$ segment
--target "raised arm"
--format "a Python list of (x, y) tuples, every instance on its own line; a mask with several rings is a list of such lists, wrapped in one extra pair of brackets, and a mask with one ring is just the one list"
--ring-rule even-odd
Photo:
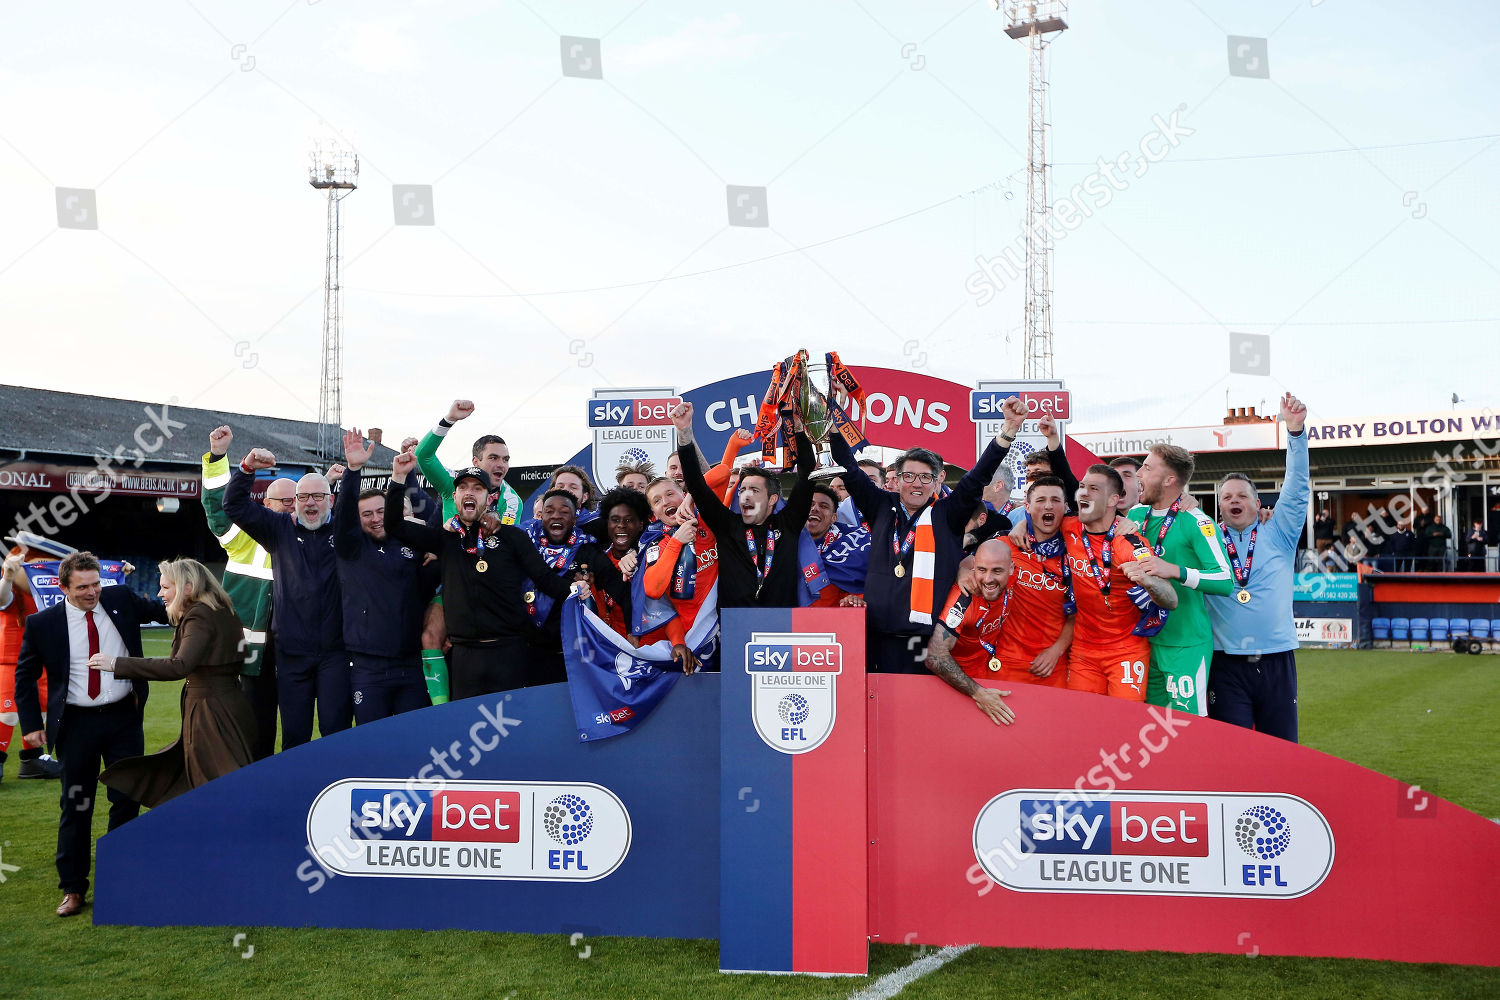
[(441, 556), (445, 538), (445, 529), (409, 521), (404, 516), (404, 499), (408, 488), (407, 478), (417, 462), (411, 453), (399, 453), (393, 460), (392, 476), (386, 492), (386, 505), (384, 515), (384, 524), (387, 534), (422, 551)]
[(717, 537), (727, 537), (726, 533), (735, 519), (733, 514), (704, 479), (697, 452), (693, 446), (693, 404), (685, 400), (673, 409), (672, 418), (678, 434), (679, 458), (683, 471), (685, 485), (693, 499), (700, 518)]
[(455, 400), (446, 415), (422, 438), (415, 451), (418, 467), (427, 480), (438, 492), (442, 499), (447, 500), (452, 497), (454, 484), (449, 470), (436, 458), (436, 450), (448, 432), (457, 422), (470, 416), (474, 411), (474, 404), (468, 400)]
[(1014, 713), (1004, 704), (1004, 698), (1010, 692), (991, 689), (979, 685), (965, 673), (952, 657), (952, 650), (958, 638), (944, 623), (934, 629), (928, 645), (925, 663), (930, 672), (941, 678), (957, 691), (970, 697), (985, 715), (997, 724), (1010, 724), (1014, 719)]
[(1286, 424), (1288, 433), (1286, 467), (1283, 488), (1272, 513), (1271, 526), (1293, 547), (1305, 532), (1311, 492), (1309, 476), (1309, 443), (1304, 431), (1307, 409), (1301, 401), (1290, 393), (1286, 393), (1282, 399), (1280, 417)]
[(335, 499), (333, 517), (335, 549), (338, 555), (347, 559), (356, 558), (360, 553), (363, 532), (360, 523), (358, 508), (361, 485), (361, 471), (373, 452), (373, 442), (366, 444), (361, 431), (357, 428), (345, 432), (343, 440), (346, 460), (346, 470), (341, 479), (340, 487)]
[(977, 463), (962, 477), (945, 504), (944, 509), (949, 529), (961, 539), (969, 518), (1008, 451), (1024, 421), (1026, 414), (1025, 406), (1018, 397), (1011, 397), (1004, 402), (1004, 422), (1001, 430), (987, 447)]
[(1047, 441), (1047, 456), (1051, 472), (1063, 480), (1066, 505), (1069, 509), (1076, 509), (1076, 495), (1080, 484), (1069, 463), (1054, 419), (1051, 414), (1045, 414), (1039, 422), (1039, 429)]
[(251, 500), (250, 492), (257, 470), (275, 468), (276, 457), (266, 449), (255, 448), (248, 453), (233, 472), (223, 494), (223, 509), (233, 523), (238, 526), (269, 551), (275, 551), (278, 539), (277, 526), (282, 514), (274, 514)]
[(202, 464), (201, 499), (209, 530), (220, 540), (230, 531), (231, 523), (222, 506), (223, 492), (230, 479), (230, 470), (227, 455), (233, 436), (231, 428), (224, 424), (210, 433), (209, 451), (204, 454)]
[[(738, 428), (729, 435), (721, 461), (704, 473), (705, 482), (720, 496), (727, 485), (740, 450), (754, 439), (751, 432), (743, 428)], [(696, 457), (697, 449), (693, 446), (690, 450), (694, 451)]]
[(816, 450), (800, 426), (795, 433), (798, 455), (796, 462), (798, 477), (779, 517), (782, 524), (795, 533), (804, 526), (810, 511), (813, 493), (811, 475), (816, 470), (817, 460)]
[(856, 508), (865, 520), (873, 524), (878, 512), (891, 504), (894, 496), (873, 482), (858, 464), (852, 450), (840, 434), (833, 434), (829, 440), (832, 456), (837, 464), (845, 469), (842, 478)]

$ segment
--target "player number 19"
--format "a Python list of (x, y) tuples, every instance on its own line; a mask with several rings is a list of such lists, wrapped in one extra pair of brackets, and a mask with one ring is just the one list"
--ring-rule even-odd
[(1120, 663), (1123, 675), (1122, 683), (1133, 686), (1137, 686), (1143, 682), (1144, 678), (1145, 667), (1143, 661), (1133, 661), (1125, 660)]

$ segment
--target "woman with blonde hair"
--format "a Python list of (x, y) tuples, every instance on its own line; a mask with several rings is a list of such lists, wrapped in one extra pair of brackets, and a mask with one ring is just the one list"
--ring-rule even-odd
[(253, 761), (255, 726), (253, 709), (237, 683), (244, 656), (241, 624), (224, 589), (202, 563), (185, 558), (160, 564), (160, 596), (176, 629), (169, 658), (111, 657), (95, 653), (88, 665), (115, 673), (117, 677), (164, 681), (186, 679), (181, 696), (182, 725), (179, 739), (158, 753), (121, 760), (105, 769), (99, 780), (151, 808)]

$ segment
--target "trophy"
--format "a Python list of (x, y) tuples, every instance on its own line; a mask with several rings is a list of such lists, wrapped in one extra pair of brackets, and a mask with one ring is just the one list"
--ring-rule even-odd
[[(763, 460), (774, 462), (778, 427), (783, 441), (783, 470), (792, 467), (797, 458), (793, 424), (793, 416), (800, 418), (805, 434), (819, 452), (817, 478), (828, 478), (847, 471), (834, 463), (826, 443), (833, 433), (839, 433), (854, 451), (868, 444), (860, 428), (847, 413), (850, 400), (863, 404), (865, 390), (839, 358), (837, 352), (827, 352), (821, 364), (813, 363), (806, 349), (773, 365), (770, 382), (758, 416), (755, 433), (762, 442)], [(820, 378), (825, 388), (819, 389)]]

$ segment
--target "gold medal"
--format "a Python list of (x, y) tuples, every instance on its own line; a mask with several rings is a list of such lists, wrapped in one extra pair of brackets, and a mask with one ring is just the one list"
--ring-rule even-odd
[(1238, 602), (1243, 605), (1248, 605), (1251, 601), (1251, 596), (1247, 589), (1241, 588), (1235, 595)]
[(476, 562), (475, 567), (477, 572), (482, 573), (486, 572), (488, 568), (488, 564), (487, 561), (481, 558)]
[(535, 604), (535, 594), (532, 590), (524, 593), (523, 598), (526, 604)]
[(988, 661), (988, 669), (992, 672), (998, 672), (1001, 668), (1001, 661), (996, 657), (992, 656)]
[(894, 568), (894, 575), (898, 578), (903, 578), (906, 572), (905, 567), (898, 563)]

